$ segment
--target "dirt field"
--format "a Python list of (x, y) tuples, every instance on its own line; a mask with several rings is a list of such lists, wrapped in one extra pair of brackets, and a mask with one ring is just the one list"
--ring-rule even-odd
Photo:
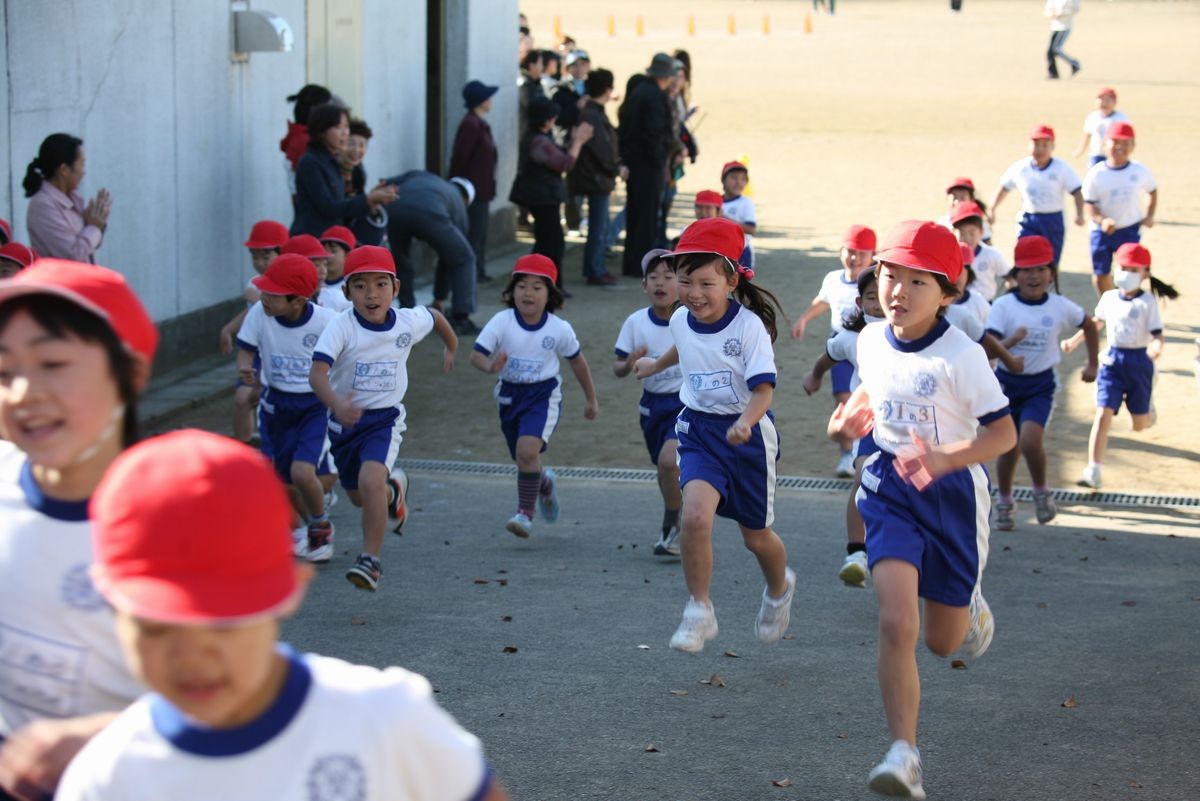
[[(901, 218), (934, 217), (945, 210), (944, 182), (954, 175), (972, 175), (983, 197), (989, 199), (1004, 168), (1026, 153), (1028, 128), (1043, 121), (1059, 131), (1059, 153), (1083, 175), (1085, 160), (1072, 157), (1098, 86), (1114, 85), (1139, 134), (1136, 156), (1154, 171), (1161, 187), (1157, 226), (1143, 232), (1158, 274), (1181, 289), (1183, 300), (1162, 306), (1168, 337), (1155, 396), (1160, 423), (1146, 434), (1133, 435), (1123, 414), (1114, 424), (1104, 488), (1193, 494), (1198, 490), (1200, 431), (1192, 427), (1200, 396), (1193, 368), (1200, 331), (1200, 278), (1189, 264), (1200, 247), (1200, 163), (1194, 156), (1194, 133), (1200, 129), (1200, 80), (1194, 79), (1194, 45), (1200, 35), (1200, 6), (1183, 2), (1088, 2), (1077, 19), (1068, 50), (1084, 64), (1078, 78), (1046, 81), (1043, 51), (1049, 35), (1039, 2), (966, 0), (964, 13), (951, 15), (945, 2), (842, 2), (835, 17), (815, 16), (812, 34), (803, 31), (807, 2), (586, 3), (569, 0), (523, 0), (539, 46), (551, 46), (555, 12), (563, 29), (589, 50), (594, 65), (614, 69), (619, 81), (648, 64), (654, 51), (684, 47), (692, 53), (701, 156), (682, 181), (678, 211), (689, 213), (691, 193), (717, 187), (720, 165), (744, 152), (750, 159), (753, 195), (759, 210), (759, 283), (777, 292), (793, 319), (808, 304), (825, 272), (835, 268), (841, 231), (853, 223), (868, 223), (881, 233)], [(568, 253), (567, 276), (576, 293), (563, 314), (577, 329), (598, 384), (602, 414), (594, 423), (583, 420), (581, 394), (567, 371), (565, 413), (547, 458), (549, 464), (649, 466), (637, 425), (635, 380), (614, 378), (610, 369), (613, 343), (622, 318), (644, 302), (639, 285), (627, 278), (616, 291), (581, 287), (581, 249)], [(455, 375), (441, 376), (436, 344), (419, 347), (410, 364), (409, 432), (402, 456), (506, 462), (491, 392), (492, 379), (466, 365), (467, 341)], [(826, 325), (813, 323), (804, 341), (783, 338), (775, 345), (781, 378), (774, 405), (783, 439), (783, 474), (823, 475), (831, 472), (837, 452), (822, 432), (833, 403), (827, 393), (808, 399), (799, 383), (822, 349)], [(1093, 407), (1093, 389), (1079, 382), (1082, 348), (1064, 361), (1058, 408), (1049, 429), (1052, 486), (1072, 486), (1083, 464)], [(1064, 253), (1063, 292), (1087, 308), (1094, 306), (1086, 230), (1070, 227)], [(1013, 196), (1002, 206), (993, 244), (1011, 254), (1019, 197)], [(481, 289), (480, 324), (499, 308), (495, 284)], [(635, 35), (636, 15), (643, 14), (645, 36)], [(614, 16), (618, 36), (607, 35), (607, 15)], [(695, 15), (696, 36), (687, 36), (688, 13)], [(770, 35), (762, 34), (763, 15), (769, 15)], [(726, 31), (731, 11), (739, 33)], [(1017, 483), (1029, 483), (1023, 468)]]

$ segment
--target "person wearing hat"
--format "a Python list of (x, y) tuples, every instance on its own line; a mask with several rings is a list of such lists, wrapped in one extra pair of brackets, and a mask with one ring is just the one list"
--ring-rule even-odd
[(1075, 207), (1074, 224), (1084, 226), (1082, 184), (1073, 168), (1063, 160), (1054, 158), (1055, 134), (1051, 127), (1043, 124), (1033, 128), (1030, 133), (1029, 157), (1014, 162), (1001, 176), (1000, 183), (986, 213), (988, 221), (994, 224), (998, 206), (1010, 191), (1017, 189), (1022, 195), (1022, 212), (1018, 219), (1018, 237), (1041, 234), (1052, 243), (1056, 263), (1060, 258), (1065, 235), (1063, 194), (1072, 195)]
[(360, 244), (370, 244), (359, 242), (353, 232), (348, 227), (340, 226), (332, 226), (322, 233), (319, 239), (328, 257), (325, 266), (325, 273), (320, 282), (318, 293), (315, 300), (319, 305), (336, 313), (344, 311), (352, 306), (342, 290), (344, 282), (345, 261), (350, 251)]
[(492, 281), (486, 271), (486, 251), (490, 202), (496, 197), (496, 170), (498, 159), (498, 151), (486, 116), (492, 108), (492, 98), (500, 87), (487, 85), (477, 80), (471, 80), (463, 87), (462, 94), (466, 111), (456, 131), (448, 172), (448, 176), (465, 178), (474, 188), (474, 198), (467, 207), (468, 227), (468, 238), (475, 255), (476, 283), (486, 283)]
[(52, 798), (63, 769), (84, 743), (144, 691), (122, 658), (113, 629), (113, 613), (96, 592), (87, 572), (94, 559), (87, 505), (104, 473), (121, 452), (140, 438), (136, 401), (148, 383), (159, 335), (146, 309), (119, 273), (96, 265), (43, 258), (0, 284), (0, 509), (0, 626), (7, 658), (0, 661), (0, 798)]
[(1048, 79), (1059, 79), (1057, 61), (1060, 57), (1070, 65), (1072, 78), (1081, 68), (1080, 62), (1067, 54), (1063, 49), (1072, 29), (1073, 19), (1080, 9), (1080, 0), (1046, 0), (1044, 15), (1049, 18), (1051, 35), (1047, 51), (1048, 71)]
[(722, 216), (722, 211), (723, 201), (720, 193), (713, 190), (702, 190), (696, 193), (694, 200), (694, 213), (696, 219), (703, 219)]
[(676, 138), (672, 123), (671, 103), (666, 90), (676, 74), (676, 60), (666, 53), (656, 53), (645, 73), (645, 79), (629, 92), (619, 111), (619, 139), (621, 163), (628, 168), (626, 212), (626, 233), (622, 269), (623, 275), (641, 278), (641, 257), (654, 246), (658, 233), (658, 216), (664, 192), (668, 158)]
[(6, 220), (0, 217), (0, 245), (9, 244), (12, 240), (12, 233), (11, 224)]
[(10, 278), (31, 265), (38, 257), (35, 251), (21, 243), (11, 242), (0, 245), (0, 279)]
[(615, 189), (617, 179), (628, 172), (620, 163), (617, 134), (605, 111), (605, 105), (611, 100), (614, 86), (612, 72), (606, 69), (597, 69), (589, 74), (587, 80), (586, 102), (580, 116), (581, 120), (592, 126), (593, 134), (581, 149), (577, 161), (567, 176), (568, 196), (571, 200), (586, 196), (588, 207), (588, 223), (587, 240), (583, 255), (583, 274), (588, 285), (606, 286), (616, 284), (619, 279), (607, 272), (604, 262), (605, 243), (608, 237), (610, 195)]
[(1003, 287), (1009, 272), (1009, 267), (1002, 253), (996, 248), (983, 241), (984, 230), (987, 224), (985, 211), (981, 205), (973, 201), (965, 201), (952, 207), (949, 217), (949, 224), (956, 233), (960, 241), (972, 248), (974, 255), (973, 269), (975, 277), (973, 287), (985, 300), (991, 301), (996, 295), (999, 288)]
[(925, 644), (938, 657), (959, 651), (973, 660), (988, 650), (995, 623), (980, 586), (988, 551), (988, 478), (983, 464), (1011, 448), (1017, 440), (1008, 401), (981, 348), (943, 318), (943, 311), (954, 299), (962, 262), (959, 244), (948, 230), (935, 222), (913, 220), (900, 223), (883, 236), (877, 258), (878, 291), (886, 321), (865, 326), (857, 341), (860, 386), (830, 420), (829, 431), (857, 438), (870, 432), (880, 450), (863, 467), (857, 505), (866, 529), (866, 552), (880, 609), (878, 675), (892, 744), (884, 759), (868, 773), (869, 788), (887, 796), (924, 799), (922, 760), (916, 743), (921, 691), (915, 651), (922, 628), (922, 600)]
[[(1086, 214), (1090, 221), (1090, 240), (1094, 286), (1098, 296), (1113, 288), (1111, 266), (1113, 254), (1123, 244), (1140, 242), (1140, 227), (1153, 227), (1157, 203), (1157, 182), (1150, 170), (1141, 163), (1130, 159), (1136, 145), (1134, 127), (1127, 122), (1116, 122), (1107, 126), (1105, 136), (1105, 160), (1092, 166), (1084, 178), (1083, 193)], [(1142, 193), (1147, 196), (1144, 207)]]
[(1109, 125), (1118, 122), (1131, 122), (1129, 116), (1116, 108), (1117, 100), (1116, 90), (1108, 85), (1098, 91), (1096, 97), (1097, 108), (1088, 114), (1083, 124), (1083, 138), (1078, 149), (1074, 154), (1075, 157), (1088, 153), (1091, 166), (1105, 160), (1104, 143), (1106, 130)]
[(580, 120), (580, 113), (587, 102), (586, 80), (591, 71), (590, 57), (586, 51), (577, 49), (566, 54), (565, 63), (565, 74), (556, 86), (551, 97), (559, 108), (557, 123), (565, 132), (570, 129)]
[(549, 98), (539, 97), (532, 101), (528, 114), (528, 126), (521, 137), (516, 174), (509, 198), (512, 203), (529, 208), (534, 224), (534, 244), (531, 252), (545, 255), (553, 261), (558, 271), (558, 288), (563, 289), (562, 265), (565, 242), (560, 216), (560, 207), (568, 199), (563, 174), (573, 168), (582, 149), (593, 136), (593, 127), (584, 121), (571, 129), (568, 148), (561, 147), (554, 140), (552, 133), (559, 107)]
[[(222, 436), (187, 428), (148, 440), (117, 459), (93, 499), (96, 600), (115, 624), (125, 663), (150, 690), (80, 753), (60, 785), (58, 801), (133, 801), (215, 795), (228, 801), (260, 798), (268, 785), (272, 799), (295, 801), (322, 798), (506, 801), (507, 797), (486, 761), (481, 743), (438, 705), (428, 680), (397, 666), (382, 670), (295, 651), (279, 641), (281, 621), (298, 611), (313, 568), (293, 561), (287, 530), (292, 512), (282, 485), (257, 453)], [(213, 517), (222, 520), (222, 531), (237, 548), (236, 557), (211, 545)]]
[[(950, 210), (936, 219), (938, 223), (952, 230), (953, 228), (950, 218), (953, 208), (960, 203), (968, 201), (976, 202), (986, 213), (986, 204), (976, 196), (974, 182), (968, 177), (960, 176), (952, 179), (948, 184), (945, 191), (947, 202)], [(992, 230), (985, 213), (983, 220), (983, 231), (982, 242), (990, 245), (992, 241)]]

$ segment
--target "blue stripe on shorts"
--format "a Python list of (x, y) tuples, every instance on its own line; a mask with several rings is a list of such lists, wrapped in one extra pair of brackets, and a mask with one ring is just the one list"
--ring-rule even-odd
[(517, 440), (522, 436), (534, 436), (543, 440), (540, 452), (544, 452), (561, 416), (562, 395), (560, 378), (556, 377), (541, 382), (526, 384), (501, 381), (496, 386), (495, 395), (498, 406), (501, 426), (511, 456), (515, 461)]

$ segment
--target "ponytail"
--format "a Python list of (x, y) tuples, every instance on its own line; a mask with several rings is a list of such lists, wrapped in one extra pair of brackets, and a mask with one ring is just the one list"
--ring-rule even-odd
[(717, 264), (727, 278), (738, 275), (739, 279), (733, 291), (734, 298), (743, 306), (756, 315), (762, 322), (774, 344), (777, 337), (777, 319), (783, 316), (782, 307), (778, 300), (770, 291), (752, 284), (750, 279), (730, 260), (717, 254), (706, 252), (680, 254), (676, 261), (676, 272), (685, 275), (708, 264)]
[(44, 179), (41, 170), (39, 160), (35, 157), (28, 166), (22, 184), (24, 188), (26, 198), (31, 197), (37, 193), (40, 189)]
[[(865, 310), (862, 305), (861, 299), (870, 287), (877, 284), (877, 276), (875, 270), (869, 269), (861, 273), (857, 281), (858, 292), (860, 300), (854, 312), (842, 320), (844, 329), (853, 332), (860, 332), (867, 324)], [(964, 265), (964, 269), (968, 269), (968, 265)]]
[(41, 144), (37, 157), (30, 162), (23, 180), (23, 185), (26, 197), (31, 197), (39, 191), (44, 181), (52, 179), (62, 165), (73, 165), (79, 156), (79, 150), (83, 143), (80, 138), (64, 133), (55, 133), (46, 137)]
[(1179, 292), (1174, 286), (1159, 279), (1151, 274), (1150, 278), (1151, 290), (1153, 294), (1159, 297), (1164, 297), (1170, 300), (1176, 300), (1179, 296)]

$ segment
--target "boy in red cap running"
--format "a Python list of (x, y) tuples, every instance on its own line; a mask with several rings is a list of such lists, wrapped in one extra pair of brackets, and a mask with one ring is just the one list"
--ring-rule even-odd
[[(1093, 283), (1098, 296), (1113, 288), (1111, 265), (1113, 254), (1122, 244), (1140, 242), (1140, 227), (1153, 227), (1157, 203), (1157, 182), (1148, 168), (1130, 158), (1136, 145), (1134, 127), (1127, 122), (1117, 122), (1107, 126), (1104, 143), (1106, 159), (1092, 166), (1083, 181), (1085, 212), (1090, 221)], [(1141, 193), (1148, 195), (1144, 208)]]
[(695, 195), (694, 205), (695, 219), (701, 219), (722, 216), (723, 199), (720, 193), (710, 190), (701, 190)]
[[(179, 799), (201, 794), (226, 801), (263, 798), (293, 801), (335, 797), (386, 801), (502, 801), (508, 796), (493, 777), (478, 739), (461, 728), (434, 700), (427, 679), (398, 667), (379, 670), (327, 657), (298, 654), (278, 641), (280, 621), (297, 610), (312, 574), (310, 566), (294, 563), (288, 536), (291, 507), (275, 475), (257, 454), (226, 437), (185, 429), (149, 440), (131, 449), (113, 464), (92, 500), (95, 587), (116, 612), (116, 631), (127, 664), (153, 692), (136, 702), (85, 747), (67, 771), (55, 797), (62, 801)], [(220, 515), (224, 533), (239, 544), (237, 560), (210, 546), (212, 516)]]
[(1108, 85), (1098, 91), (1096, 97), (1097, 108), (1087, 115), (1083, 124), (1083, 138), (1078, 149), (1073, 155), (1077, 157), (1087, 152), (1089, 157), (1089, 167), (1105, 160), (1104, 146), (1105, 134), (1108, 126), (1117, 122), (1130, 122), (1129, 116), (1116, 108), (1117, 100), (1116, 90)]
[(345, 261), (347, 256), (358, 244), (354, 234), (350, 229), (343, 226), (332, 226), (322, 233), (320, 240), (328, 256), (325, 273), (321, 281), (317, 303), (335, 312), (343, 312), (352, 306), (342, 289), (344, 282)]
[(754, 201), (743, 193), (749, 183), (748, 168), (739, 161), (730, 161), (723, 166), (721, 177), (723, 192), (722, 216), (731, 220), (740, 226), (745, 236), (745, 244), (742, 252), (737, 261), (746, 268), (753, 269), (755, 260), (752, 238), (757, 231), (757, 216)]

